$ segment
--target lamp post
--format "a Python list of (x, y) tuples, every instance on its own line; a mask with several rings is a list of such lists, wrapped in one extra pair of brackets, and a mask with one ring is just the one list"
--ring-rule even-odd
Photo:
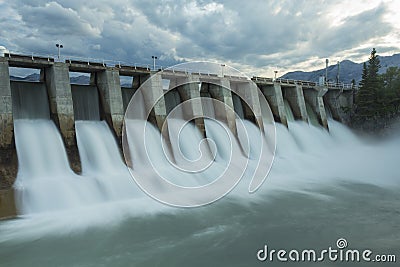
[(156, 59), (158, 59), (158, 57), (156, 56), (152, 56), (153, 62), (153, 69), (155, 72), (156, 68)]
[(274, 74), (274, 80), (278, 79), (277, 78), (277, 76), (278, 70), (275, 70), (274, 72), (275, 76)]
[(221, 64), (221, 74), (223, 78), (224, 76), (224, 68), (226, 65), (225, 64)]
[(326, 62), (325, 75), (325, 82), (328, 83), (328, 73), (329, 59), (326, 59), (325, 64)]
[(63, 45), (59, 43), (56, 43), (56, 46), (58, 50), (58, 60), (60, 60), (60, 49), (64, 48), (63, 47)]

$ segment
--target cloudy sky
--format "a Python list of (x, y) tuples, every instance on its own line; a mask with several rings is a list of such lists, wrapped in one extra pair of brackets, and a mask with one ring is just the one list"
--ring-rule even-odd
[(70, 56), (86, 58), (110, 59), (129, 63), (152, 64), (151, 55), (159, 56), (158, 65), (169, 66), (184, 61), (204, 60), (225, 63), (237, 68), (249, 75), (263, 75), (272, 77), (275, 69), (281, 74), (294, 70), (309, 70), (322, 68), (326, 57), (335, 64), (338, 60), (348, 59), (359, 62), (366, 60), (371, 49), (375, 46), (381, 56), (400, 52), (400, 20), (397, 13), (400, 9), (400, 1), (316, 0), (217, 0), (163, 0), (159, 1), (143, 0), (77, 0), (59, 1), (37, 0), (0, 0), (0, 45), (13, 53), (33, 53), (45, 55), (57, 53), (55, 44), (60, 41), (64, 46), (62, 53)]

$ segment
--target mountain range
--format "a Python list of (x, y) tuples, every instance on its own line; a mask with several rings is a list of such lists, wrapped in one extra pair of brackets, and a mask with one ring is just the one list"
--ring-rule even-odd
[[(356, 63), (349, 60), (344, 60), (340, 62), (339, 82), (347, 83), (351, 83), (353, 79), (358, 83), (361, 79), (362, 71), (363, 67), (363, 63)], [(284, 79), (289, 79), (311, 81), (317, 82), (320, 76), (325, 76), (325, 68), (309, 72), (297, 71), (287, 73), (280, 77)], [(400, 67), (400, 54), (395, 54), (391, 56), (379, 56), (381, 67), (378, 73), (385, 73), (388, 67)], [(338, 68), (338, 64), (328, 66), (328, 81), (335, 82), (337, 81)]]
[[(40, 74), (36, 73), (34, 73), (24, 77), (12, 76), (11, 74), (10, 78), (11, 80), (18, 81), (27, 81), (32, 82), (41, 80), (40, 79)], [(89, 84), (90, 80), (89, 76), (81, 75), (80, 76), (72, 77), (70, 77), (70, 83), (73, 84)]]

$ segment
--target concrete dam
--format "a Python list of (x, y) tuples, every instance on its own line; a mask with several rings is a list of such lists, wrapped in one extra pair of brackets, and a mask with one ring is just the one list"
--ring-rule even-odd
[[(179, 115), (182, 119), (190, 120), (195, 127), (188, 135), (201, 139), (213, 135), (213, 125), (205, 119), (212, 116), (226, 125), (234, 138), (240, 138), (241, 128), (238, 124), (237, 117), (250, 122), (263, 132), (266, 123), (275, 121), (287, 126), (291, 120), (301, 120), (329, 130), (329, 118), (345, 123), (348, 121), (346, 110), (352, 106), (355, 89), (352, 85), (310, 82), (256, 77), (248, 78), (244, 76), (231, 74), (221, 66), (221, 70), (205, 71), (174, 67), (156, 71), (143, 67), (118, 65), (108, 66), (102, 63), (71, 60), (57, 62), (52, 58), (6, 54), (0, 60), (0, 114), (1, 118), (0, 131), (0, 217), (12, 216), (16, 211), (14, 200), (14, 188), (22, 188), (24, 201), (35, 202), (35, 207), (48, 207), (48, 199), (39, 199), (40, 191), (47, 187), (37, 186), (36, 191), (24, 191), (27, 186), (26, 179), (30, 176), (40, 177), (46, 175), (81, 178), (80, 174), (89, 174), (95, 176), (100, 171), (111, 176), (126, 172), (122, 156), (124, 114), (130, 107), (130, 100), (140, 88), (140, 103), (133, 107), (134, 117), (147, 120), (167, 142), (167, 147), (173, 151), (174, 146), (169, 137), (171, 131), (170, 122), (166, 123), (167, 117), (179, 104), (186, 103)], [(35, 82), (17, 81), (10, 80), (10, 67), (15, 68), (31, 68), (40, 70), (40, 80)], [(70, 72), (86, 73), (90, 75), (90, 83), (85, 85), (70, 84)], [(65, 194), (60, 191), (77, 191), (61, 178), (57, 185), (51, 194)], [(19, 212), (27, 213), (43, 210), (40, 208), (21, 208), (21, 203), (16, 199)], [(132, 77), (132, 84), (128, 87), (121, 86), (122, 76)], [(267, 103), (272, 116), (264, 116), (262, 101)], [(205, 99), (211, 99), (224, 104), (219, 106), (204, 102)], [(135, 156), (129, 157), (124, 153), (129, 165), (135, 165)], [(128, 186), (121, 182), (118, 194), (123, 194)], [(111, 200), (116, 193), (110, 191), (105, 193)], [(112, 182), (110, 178), (100, 181), (106, 184)], [(88, 184), (82, 186), (83, 192), (85, 187), (93, 186)], [(94, 195), (94, 199), (103, 197)]]

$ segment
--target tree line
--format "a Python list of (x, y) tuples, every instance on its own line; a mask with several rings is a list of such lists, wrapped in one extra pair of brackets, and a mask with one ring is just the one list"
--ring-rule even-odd
[(384, 128), (400, 115), (400, 68), (396, 67), (389, 67), (384, 74), (379, 74), (379, 70), (381, 67), (379, 57), (375, 48), (373, 48), (368, 61), (364, 63), (363, 67), (362, 78), (359, 84), (359, 89), (355, 95), (355, 100), (351, 115), (351, 123), (353, 127), (360, 129), (374, 131), (378, 131)]

